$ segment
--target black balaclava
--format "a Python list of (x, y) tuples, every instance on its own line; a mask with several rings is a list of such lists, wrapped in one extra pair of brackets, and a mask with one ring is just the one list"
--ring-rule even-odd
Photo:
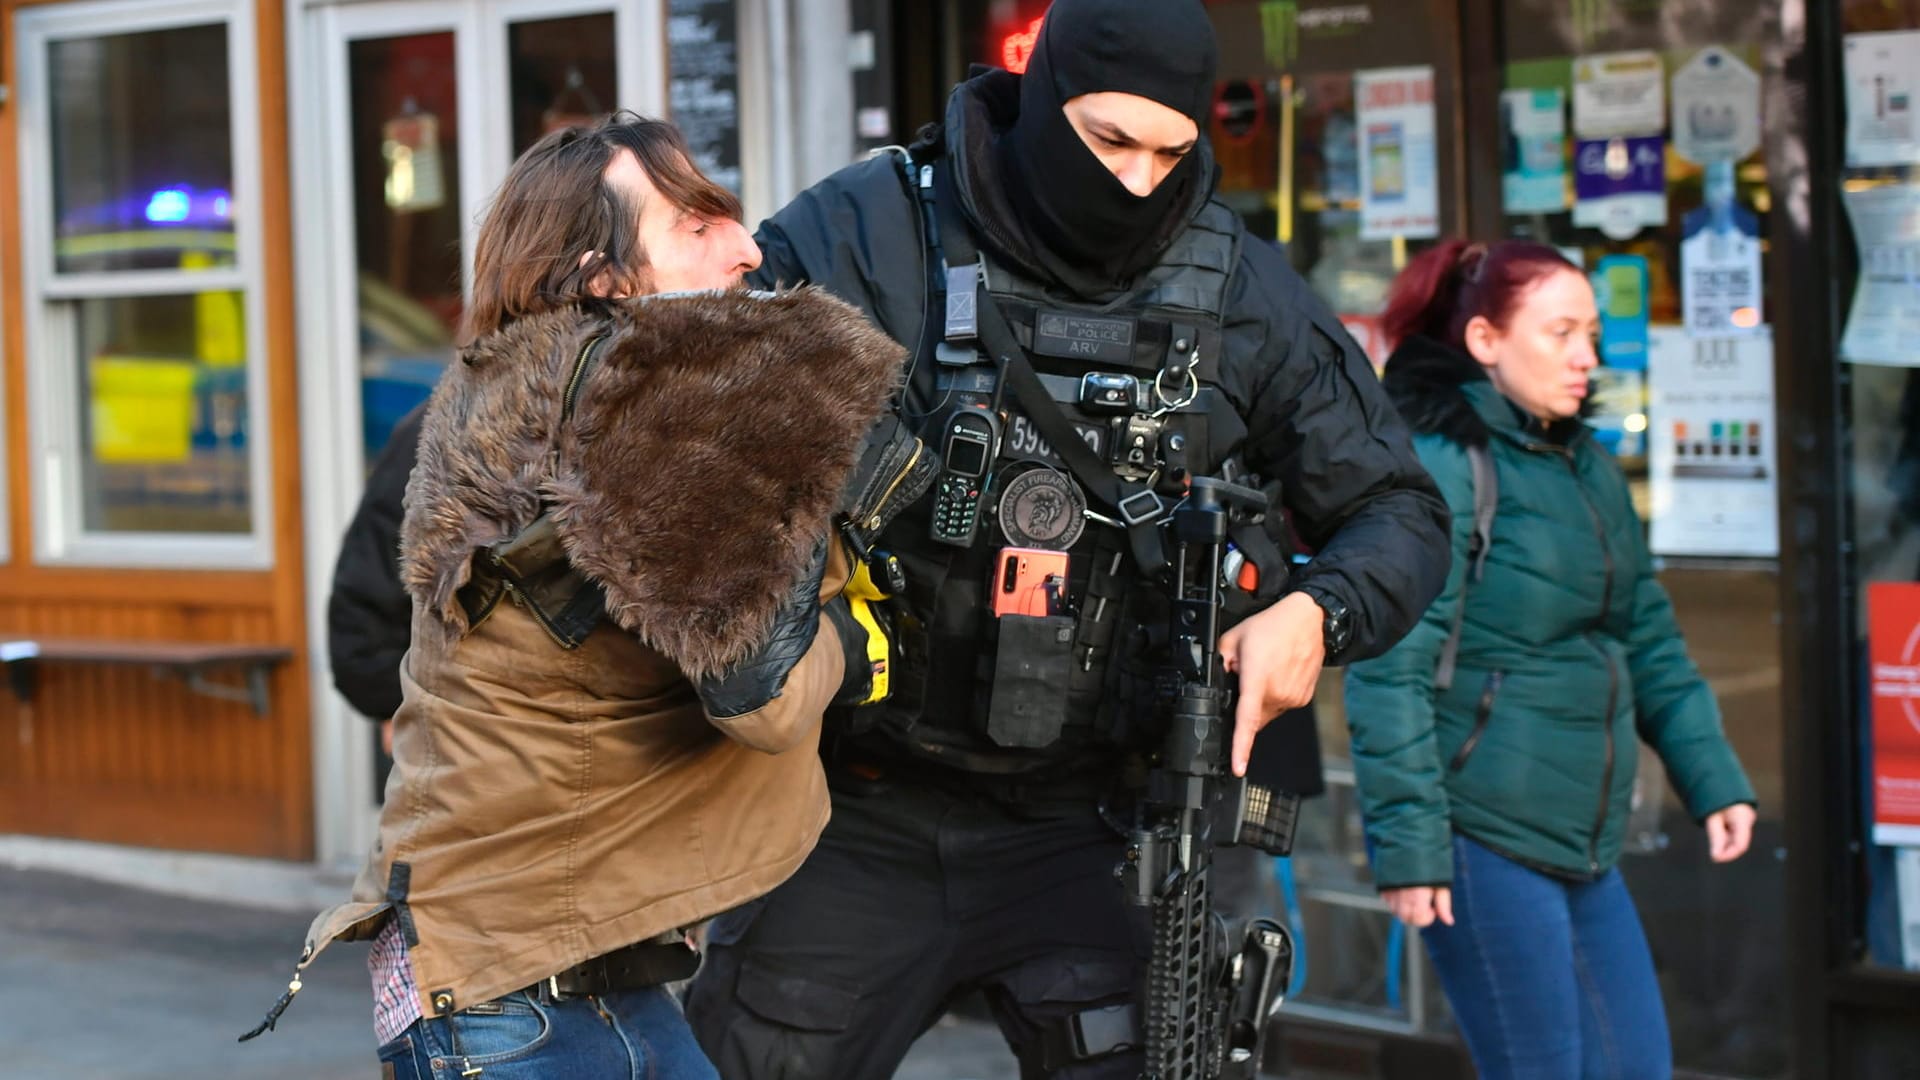
[(1021, 83), (1019, 116), (1002, 141), (1004, 175), (1012, 205), (1035, 242), (1032, 256), (1061, 283), (1088, 297), (1121, 287), (1153, 264), (1174, 234), (1166, 219), (1190, 208), (1192, 185), (1212, 178), (1197, 176), (1200, 154), (1190, 152), (1147, 197), (1136, 196), (1109, 171), (1075, 131), (1062, 110), (1066, 101), (1083, 94), (1107, 91), (1129, 93), (1160, 103), (1194, 120), (1203, 134), (1211, 101), (1217, 54), (1211, 23), (1200, 0), (1055, 0), (1047, 14)]

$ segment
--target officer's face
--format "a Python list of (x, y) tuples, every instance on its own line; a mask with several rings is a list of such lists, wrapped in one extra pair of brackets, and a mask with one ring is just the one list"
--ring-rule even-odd
[(1503, 329), (1478, 316), (1467, 325), (1465, 337), (1468, 349), (1485, 368), (1497, 388), (1523, 410), (1545, 422), (1577, 416), (1590, 388), (1590, 373), (1598, 363), (1595, 345), (1600, 328), (1594, 293), (1584, 274), (1559, 269), (1525, 290)]
[(728, 218), (705, 218), (680, 207), (660, 193), (631, 151), (621, 150), (604, 173), (611, 184), (624, 188), (641, 208), (638, 238), (647, 259), (647, 275), (653, 292), (669, 292), (728, 288), (739, 284), (745, 274), (761, 265), (760, 251), (743, 225)]
[(1063, 111), (1080, 138), (1110, 172), (1134, 195), (1144, 197), (1152, 193), (1197, 143), (1198, 127), (1191, 119), (1169, 107), (1138, 95), (1116, 92), (1099, 92), (1081, 95), (1066, 101)]

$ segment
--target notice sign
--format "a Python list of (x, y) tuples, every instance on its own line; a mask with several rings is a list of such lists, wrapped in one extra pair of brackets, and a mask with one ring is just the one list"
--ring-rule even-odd
[(1847, 117), (1845, 157), (1849, 168), (1905, 165), (1920, 162), (1920, 117), (1916, 117), (1916, 91), (1920, 91), (1920, 31), (1850, 34), (1845, 37), (1844, 58)]
[(1766, 329), (1746, 338), (1698, 339), (1678, 327), (1659, 326), (1650, 333), (1648, 459), (1652, 509), (1649, 547), (1659, 554), (1770, 558), (1778, 555), (1777, 461), (1774, 434), (1774, 384), (1772, 340)]
[(1857, 241), (1860, 268), (1856, 289), (1840, 344), (1840, 356), (1848, 362), (1920, 367), (1920, 185), (1898, 183), (1843, 192), (1843, 198)]
[(686, 137), (694, 162), (708, 177), (737, 195), (741, 190), (741, 142), (738, 94), (739, 70), (736, 44), (737, 30), (734, 0), (671, 0), (667, 21), (669, 69), (669, 96), (672, 118)]
[(1659, 135), (1643, 137), (1621, 137), (1577, 143), (1575, 162), (1575, 203), (1572, 222), (1578, 227), (1594, 227), (1612, 239), (1628, 240), (1646, 226), (1664, 225), (1667, 221), (1667, 202), (1664, 143)]
[(1886, 845), (1920, 846), (1920, 583), (1876, 582), (1868, 585), (1869, 652), (1871, 673), (1872, 729), (1873, 842)]
[(1599, 352), (1602, 363), (1609, 367), (1624, 370), (1645, 370), (1648, 365), (1650, 273), (1646, 257), (1636, 255), (1607, 255), (1598, 260), (1589, 276), (1594, 292), (1600, 320)]
[(1573, 113), (1575, 134), (1582, 139), (1602, 139), (1614, 136), (1634, 136), (1656, 134), (1663, 130), (1666, 121), (1664, 68), (1658, 52), (1636, 51), (1579, 57), (1574, 63)]
[(1358, 129), (1361, 208), (1361, 235), (1363, 239), (1421, 239), (1439, 236), (1433, 69), (1425, 66), (1357, 72), (1355, 76), (1356, 120)]
[(1499, 98), (1507, 133), (1503, 178), (1503, 201), (1506, 214), (1558, 213), (1566, 208), (1565, 136), (1566, 132), (1564, 96), (1561, 89), (1506, 89)]
[(1738, 161), (1760, 147), (1760, 77), (1736, 55), (1716, 45), (1700, 51), (1672, 77), (1672, 136), (1675, 153), (1700, 165), (1720, 160)]
[(1734, 202), (1732, 160), (1722, 158), (1706, 167), (1706, 204), (1684, 215), (1681, 249), (1683, 310), (1686, 329), (1696, 337), (1742, 336), (1756, 332), (1762, 321), (1762, 273), (1758, 218)]

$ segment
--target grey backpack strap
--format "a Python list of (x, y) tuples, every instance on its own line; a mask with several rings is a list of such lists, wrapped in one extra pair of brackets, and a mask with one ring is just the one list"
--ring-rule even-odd
[(1473, 531), (1468, 554), (1468, 574), (1455, 612), (1449, 637), (1443, 647), (1435, 672), (1434, 687), (1437, 691), (1448, 690), (1452, 685), (1463, 628), (1467, 590), (1481, 579), (1491, 543), (1491, 535), (1498, 502), (1497, 472), (1489, 449), (1486, 445), (1470, 445), (1467, 450), (1472, 472), (1474, 499)]

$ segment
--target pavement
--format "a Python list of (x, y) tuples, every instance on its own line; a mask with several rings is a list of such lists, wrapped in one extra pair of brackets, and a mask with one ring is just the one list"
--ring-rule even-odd
[[(363, 1080), (376, 1074), (365, 948), (348, 944), (331, 948), (304, 974), (303, 988), (274, 1031), (242, 1045), (235, 1038), (256, 1024), (286, 986), (309, 920), (306, 915), (185, 899), (48, 871), (0, 868), (0, 1078), (7, 1080), (189, 1080), (267, 1078), (278, 1080)], [(994, 1027), (977, 1020), (949, 1016), (922, 1038), (896, 1075), (897, 1080), (1013, 1080), (1018, 1070)]]

